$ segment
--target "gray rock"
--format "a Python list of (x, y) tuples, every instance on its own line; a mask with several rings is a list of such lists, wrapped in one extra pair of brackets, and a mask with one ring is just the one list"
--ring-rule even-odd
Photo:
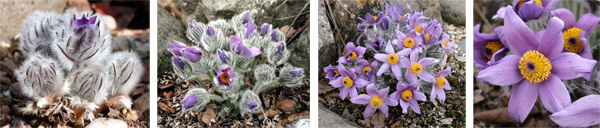
[(86, 126), (86, 128), (99, 128), (103, 127), (118, 128), (127, 128), (128, 126), (126, 122), (122, 120), (109, 118), (96, 118), (98, 119), (94, 119), (91, 123)]
[(297, 66), (303, 68), (306, 75), (305, 78), (306, 79), (310, 78), (310, 59), (308, 59), (310, 55), (310, 41), (309, 36), (310, 28), (308, 27), (304, 29), (299, 38), (292, 42), (288, 44), (288, 48), (291, 52), (291, 53), (289, 61), (292, 65)]
[(439, 2), (441, 6), (441, 13), (444, 14), (442, 17), (446, 22), (456, 25), (465, 25), (466, 23), (466, 15), (465, 17), (466, 12), (465, 8), (466, 4), (464, 0), (441, 0)]
[(170, 43), (175, 40), (182, 42), (189, 42), (185, 36), (185, 29), (183, 25), (175, 18), (175, 16), (170, 13), (162, 7), (163, 6), (158, 5), (158, 19), (157, 30), (158, 30), (157, 34), (158, 52), (157, 50), (158, 58), (158, 74), (163, 72), (172, 70), (171, 61), (171, 53), (167, 50)]
[(0, 38), (9, 39), (13, 38), (16, 34), (20, 33), (20, 29), (24, 19), (31, 13), (37, 10), (37, 11), (60, 12), (65, 8), (66, 4), (66, 0), (53, 0), (45, 1), (47, 0), (39, 1), (28, 1), (10, 0), (0, 1), (0, 6), (3, 12), (0, 18)]
[(319, 113), (319, 117), (318, 122), (320, 126), (318, 127), (322, 127), (341, 128), (354, 128), (359, 127), (356, 123), (348, 121), (335, 113), (331, 111), (326, 107), (323, 104), (319, 103), (319, 107), (318, 111)]
[[(332, 56), (336, 55), (335, 48), (333, 33), (328, 17), (326, 15), (327, 10), (323, 1), (319, 1), (319, 12), (318, 23), (319, 40), (318, 44), (319, 52), (318, 57), (319, 55), (319, 66), (318, 64), (319, 69), (322, 69), (323, 67), (333, 63), (335, 63), (335, 61), (327, 60), (332, 58)], [(319, 72), (324, 72), (321, 70), (319, 70)]]
[(406, 8), (406, 4), (409, 4), (412, 10), (415, 11), (423, 11), (424, 16), (428, 17), (431, 19), (436, 19), (439, 21), (443, 21), (441, 13), (442, 8), (441, 8), (439, 0), (401, 0), (399, 1), (390, 1), (395, 4), (393, 5), (400, 6)]

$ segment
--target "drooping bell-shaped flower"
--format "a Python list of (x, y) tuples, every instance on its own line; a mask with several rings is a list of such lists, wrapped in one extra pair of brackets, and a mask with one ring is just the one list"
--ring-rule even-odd
[(182, 56), (186, 58), (188, 60), (194, 63), (198, 62), (202, 57), (203, 54), (201, 50), (198, 48), (194, 46), (190, 46), (192, 47), (183, 48), (185, 49), (181, 50)]

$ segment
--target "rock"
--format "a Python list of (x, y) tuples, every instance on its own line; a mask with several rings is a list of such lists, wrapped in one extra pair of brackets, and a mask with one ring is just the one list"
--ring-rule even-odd
[(2, 17), (5, 18), (0, 18), (0, 38), (9, 39), (13, 37), (17, 34), (22, 30), (20, 29), (24, 19), (28, 16), (35, 11), (61, 12), (63, 11), (66, 6), (66, 0), (32, 1), (27, 1), (10, 0), (6, 1), (1, 1), (0, 8), (2, 8)]
[(85, 127), (88, 128), (97, 128), (102, 127), (119, 128), (127, 128), (128, 126), (126, 122), (122, 120), (109, 118), (98, 118), (96, 119), (95, 119)]
[(138, 110), (142, 112), (144, 112), (148, 110), (149, 110), (149, 93), (146, 93), (136, 99), (135, 100), (133, 104), (133, 108), (136, 110)]
[(86, 10), (90, 10), (90, 2), (89, 4), (88, 0), (71, 0), (67, 1), (67, 7), (77, 8), (78, 10), (82, 10), (82, 11)]
[(114, 17), (113, 17), (109, 15), (105, 15), (101, 17), (104, 19), (104, 20), (107, 28), (112, 31), (113, 29), (114, 31), (117, 27), (117, 22)]
[(276, 107), (280, 110), (286, 113), (289, 112), (293, 112), (295, 109), (296, 104), (297, 104), (294, 100), (288, 99), (282, 99), (284, 100), (279, 100)]
[(327, 10), (325, 6), (325, 2), (321, 1), (319, 1), (319, 14), (321, 14), (318, 18), (318, 30), (319, 34), (318, 49), (319, 47), (318, 56), (319, 56), (318, 63), (319, 75), (323, 72), (322, 68), (330, 64), (336, 63), (334, 59), (337, 55), (335, 48), (334, 41), (333, 32), (328, 17), (326, 16)]
[(288, 44), (288, 48), (291, 52), (290, 59), (287, 61), (291, 64), (295, 66), (303, 68), (306, 75), (304, 78), (306, 79), (310, 78), (310, 59), (308, 59), (310, 55), (310, 42), (309, 35), (310, 29), (311, 28), (307, 27), (296, 40)]
[(320, 127), (330, 127), (349, 128), (354, 128), (359, 127), (356, 123), (349, 121), (342, 117), (331, 111), (326, 107), (323, 104), (319, 103), (319, 110), (318, 108), (319, 115), (318, 124), (320, 124)]
[(158, 57), (158, 74), (163, 72), (172, 70), (171, 61), (171, 54), (168, 50), (168, 45), (175, 40), (182, 42), (188, 42), (185, 33), (186, 29), (184, 27), (172, 14), (165, 10), (162, 6), (158, 6), (158, 18), (157, 31), (158, 29), (157, 35), (158, 51), (157, 49)]
[(441, 13), (444, 14), (442, 17), (446, 22), (456, 25), (461, 25), (461, 26), (466, 24), (466, 12), (465, 8), (466, 4), (464, 0), (440, 0), (439, 2), (441, 6)]

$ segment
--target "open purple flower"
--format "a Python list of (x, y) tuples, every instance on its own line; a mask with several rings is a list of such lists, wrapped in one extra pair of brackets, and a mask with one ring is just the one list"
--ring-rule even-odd
[[(588, 47), (587, 42), (587, 37), (590, 32), (600, 23), (600, 18), (591, 13), (584, 14), (576, 23), (575, 17), (572, 12), (568, 10), (563, 8), (559, 8), (552, 11), (551, 12), (552, 15), (557, 17), (561, 19), (565, 24), (563, 29), (564, 43), (564, 51), (575, 53), (585, 58), (589, 59), (593, 59), (592, 54)], [(583, 77), (589, 81), (591, 78), (591, 74), (589, 74)]]
[(173, 57), (172, 58), (173, 64), (177, 67), (182, 70), (185, 68), (185, 64), (184, 61), (179, 57), (175, 56)]
[(497, 12), (497, 15), (500, 17), (505, 18), (506, 16), (507, 11), (509, 8), (513, 10), (513, 12), (516, 12), (521, 19), (526, 22), (533, 19), (538, 19), (544, 12), (548, 11), (549, 6), (550, 6), (556, 1), (554, 0), (513, 0), (512, 6), (505, 7), (501, 7)]
[[(81, 16), (83, 17), (79, 19), (75, 19), (72, 23), (72, 27), (75, 28), (75, 32), (78, 34), (81, 34), (82, 30), (87, 28), (92, 25), (96, 22), (97, 15), (93, 15), (92, 17), (88, 18), (85, 16)], [(99, 25), (98, 23), (97, 25)]]
[(420, 53), (423, 50), (421, 46), (422, 42), (422, 38), (420, 38), (417, 34), (415, 30), (412, 30), (406, 35), (400, 31), (398, 30), (396, 30), (397, 39), (395, 39), (392, 41), (396, 43), (395, 44), (402, 47), (402, 48), (406, 48), (411, 49), (412, 52)]
[(449, 35), (447, 33), (443, 33), (441, 37), (442, 37), (439, 41), (441, 46), (443, 50), (453, 50), (456, 46), (454, 44), (449, 42)]
[(403, 67), (407, 69), (406, 73), (406, 77), (407, 81), (411, 83), (416, 82), (418, 81), (417, 76), (422, 79), (428, 82), (432, 82), (432, 84), (435, 80), (435, 79), (430, 73), (424, 70), (423, 69), (428, 66), (432, 64), (433, 64), (434, 58), (423, 58), (419, 60), (418, 53), (414, 52), (413, 51), (410, 55), (410, 61), (407, 59), (403, 59), (404, 63)]
[(362, 57), (366, 50), (366, 48), (361, 46), (356, 47), (353, 43), (354, 42), (348, 42), (346, 46), (346, 50), (348, 51), (347, 55), (339, 58), (338, 61), (340, 63), (351, 63), (356, 61)]
[(354, 69), (355, 71), (360, 74), (360, 78), (370, 81), (371, 83), (375, 83), (375, 74), (373, 73), (375, 69), (378, 65), (379, 63), (376, 61), (374, 61), (369, 64), (370, 63), (366, 60), (363, 59), (358, 61), (358, 63), (361, 65), (354, 67)]
[(433, 19), (427, 26), (423, 31), (423, 33), (419, 36), (422, 38), (423, 42), (423, 45), (424, 43), (426, 47), (433, 45), (439, 44), (438, 40), (442, 33), (442, 29), (441, 24), (440, 25), (437, 21), (437, 19)]
[(220, 49), (217, 49), (217, 54), (222, 63), (228, 63), (229, 61), (229, 57), (226, 52)]
[(497, 27), (493, 30), (495, 34), (483, 34), (479, 32), (480, 25), (478, 23), (474, 28), (474, 35), (473, 40), (474, 46), (473, 51), (474, 65), (480, 68), (486, 68), (496, 63), (505, 56), (508, 51), (509, 51), (504, 42), (499, 37), (502, 31), (502, 27)]
[(325, 78), (327, 78), (331, 80), (338, 78), (340, 76), (339, 71), (338, 71), (336, 66), (332, 66), (330, 65), (328, 66), (323, 68), (324, 72), (326, 72), (326, 74)]
[(375, 53), (374, 58), (384, 63), (382, 65), (380, 68), (377, 73), (377, 76), (379, 76), (390, 69), (390, 67), (397, 80), (402, 80), (401, 63), (404, 58), (411, 50), (406, 48), (398, 52), (394, 52), (394, 48), (392, 47), (391, 43), (387, 43), (385, 50), (387, 54), (376, 54)]
[(365, 19), (358, 17), (358, 19), (362, 21), (359, 25), (359, 30), (362, 31), (366, 28), (371, 29), (369, 28), (373, 28), (373, 25), (378, 24), (381, 22), (383, 17), (385, 16), (383, 12), (379, 12), (377, 16), (374, 16), (369, 13), (366, 14)]
[(390, 98), (393, 100), (399, 100), (400, 105), (403, 109), (403, 113), (406, 113), (409, 107), (416, 113), (419, 114), (421, 113), (420, 110), (417, 100), (420, 101), (424, 101), (426, 100), (426, 96), (422, 93), (418, 91), (418, 82), (414, 82), (409, 85), (399, 82), (396, 87), (398, 89), (394, 93), (390, 94)]
[(257, 108), (257, 104), (256, 101), (252, 100), (254, 99), (251, 99), (247, 100), (245, 104), (246, 104), (246, 108), (249, 110), (253, 111)]
[(198, 62), (201, 58), (203, 54), (202, 53), (200, 49), (196, 47), (192, 46), (193, 47), (189, 47), (185, 48), (182, 50), (181, 51), (182, 56), (194, 63)]
[(382, 37), (378, 37), (374, 39), (373, 39), (370, 44), (367, 45), (370, 47), (371, 47), (377, 51), (382, 50), (383, 48), (384, 43), (385, 45), (385, 41), (380, 38)]
[(564, 26), (563, 21), (556, 17), (551, 18), (547, 28), (541, 37), (537, 37), (516, 14), (511, 7), (508, 7), (504, 21), (505, 25), (503, 29), (504, 37), (508, 41), (508, 45), (515, 54), (506, 56), (496, 64), (480, 71), (477, 77), (492, 84), (501, 86), (514, 85), (510, 100), (508, 106), (508, 110), (511, 117), (518, 122), (523, 122), (533, 107), (539, 94), (540, 99), (544, 107), (549, 111), (553, 113), (563, 109), (571, 103), (569, 92), (561, 80), (575, 79), (591, 72), (597, 62), (596, 61), (583, 58), (576, 54), (568, 52), (562, 52), (563, 42), (562, 30)]
[(428, 24), (423, 23), (425, 22), (424, 20), (428, 18), (424, 17), (422, 12), (414, 12), (410, 17), (408, 20), (407, 29), (410, 30), (414, 30), (420, 35), (423, 31), (424, 27)]
[(174, 43), (168, 44), (169, 48), (169, 52), (170, 51), (174, 54), (178, 56), (182, 56), (181, 49), (183, 49), (187, 47), (187, 46), (182, 43), (175, 41), (172, 42)]
[(185, 110), (189, 109), (196, 105), (197, 101), (197, 95), (195, 94), (191, 94), (189, 95), (182, 100), (181, 103), (183, 105), (184, 109)]
[(387, 118), (389, 114), (388, 115), (389, 107), (387, 106), (397, 106), (398, 104), (399, 103), (395, 100), (388, 98), (389, 87), (379, 90), (377, 88), (374, 84), (369, 84), (366, 89), (368, 94), (369, 95), (363, 94), (362, 94), (350, 99), (352, 103), (357, 104), (362, 104), (360, 105), (368, 104), (363, 114), (363, 115), (365, 119), (373, 115), (377, 109), (378, 110), (381, 111), (386, 117)]
[(435, 100), (436, 96), (437, 96), (440, 102), (444, 103), (446, 97), (444, 89), (445, 90), (451, 90), (451, 87), (449, 83), (445, 77), (451, 73), (451, 69), (452, 68), (448, 67), (444, 69), (442, 66), (441, 72), (439, 72), (437, 76), (436, 81), (434, 84), (436, 86), (432, 87), (431, 93), (430, 100), (431, 101)]
[(216, 80), (219, 86), (223, 86), (228, 88), (232, 88), (233, 81), (235, 77), (235, 75), (233, 71), (230, 67), (226, 65), (221, 65), (223, 66), (220, 66), (218, 71), (217, 74), (217, 76), (213, 79)]
[(386, 3), (386, 11), (389, 18), (388, 18), (391, 22), (395, 23), (399, 23), (403, 22), (404, 8), (400, 7), (396, 8), (393, 3), (389, 3), (392, 5), (388, 5), (388, 3)]
[(241, 38), (237, 36), (232, 36), (230, 40), (231, 44), (231, 48), (236, 54), (248, 57), (254, 57), (259, 55), (262, 53), (259, 49), (254, 47), (252, 48), (250, 48), (246, 47), (244, 43), (243, 43)]
[(348, 94), (350, 94), (350, 98), (356, 97), (358, 95), (357, 88), (361, 88), (366, 86), (369, 82), (363, 79), (360, 79), (356, 78), (356, 75), (353, 68), (350, 73), (344, 66), (340, 64), (340, 65), (337, 66), (337, 69), (341, 75), (341, 76), (337, 78), (330, 81), (329, 84), (336, 88), (340, 88), (340, 92), (339, 94), (341, 99), (344, 100)]
[(600, 124), (600, 104), (597, 99), (600, 99), (600, 95), (590, 95), (583, 97), (574, 102), (570, 105), (563, 109), (551, 115), (550, 118), (552, 120), (557, 124), (562, 127), (588, 127)]

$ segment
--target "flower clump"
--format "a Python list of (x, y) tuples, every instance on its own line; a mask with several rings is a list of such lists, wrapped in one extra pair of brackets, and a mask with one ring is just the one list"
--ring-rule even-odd
[(27, 57), (19, 68), (15, 70), (21, 95), (33, 100), (20, 110), (27, 114), (36, 114), (41, 110), (56, 102), (58, 97), (66, 97), (69, 102), (66, 106), (78, 116), (77, 123), (83, 123), (84, 119), (90, 120), (94, 118), (93, 113), (101, 106), (108, 103), (116, 103), (130, 109), (132, 102), (128, 95), (138, 84), (144, 72), (143, 64), (135, 52), (112, 52), (111, 45), (112, 37), (101, 16), (90, 11), (79, 12), (75, 9), (68, 9), (62, 14), (43, 12), (36, 12), (27, 17), (22, 26), (19, 50)]
[[(515, 0), (512, 6), (503, 7), (497, 13), (504, 21), (504, 25), (496, 27), (493, 34), (479, 34), (479, 24), (474, 29), (474, 65), (480, 68), (477, 78), (481, 81), (500, 86), (506, 86), (513, 85), (512, 94), (507, 107), (511, 118), (519, 122), (524, 122), (535, 104), (539, 97), (544, 108), (554, 114), (550, 117), (558, 124), (565, 127), (585, 127), (590, 126), (594, 123), (580, 123), (583, 122), (594, 122), (599, 123), (597, 112), (592, 114), (596, 114), (594, 118), (582, 120), (577, 119), (593, 116), (572, 108), (581, 108), (587, 101), (576, 104), (572, 102), (568, 90), (563, 81), (581, 78), (589, 81), (594, 67), (598, 61), (592, 59), (591, 53), (588, 49), (587, 36), (600, 22), (600, 18), (590, 13), (583, 15), (577, 23), (572, 12), (564, 8), (552, 9), (553, 0), (533, 0), (529, 1)], [(535, 33), (525, 22), (534, 22), (545, 15), (551, 16), (544, 29)], [(588, 106), (599, 106), (596, 102)], [(590, 110), (599, 110), (598, 107)], [(568, 116), (571, 121), (565, 120)], [(578, 106), (568, 107), (572, 105)]]
[[(208, 77), (213, 84), (212, 88), (208, 89), (202, 88), (195, 88), (188, 90), (184, 98), (181, 102), (185, 110), (200, 111), (211, 101), (231, 103), (232, 105), (226, 104), (227, 111), (239, 110), (240, 115), (259, 113), (262, 109), (262, 103), (259, 94), (271, 88), (276, 85), (283, 85), (289, 87), (296, 87), (302, 84), (302, 80), (304, 77), (304, 70), (293, 66), (287, 62), (291, 52), (286, 48), (286, 39), (284, 34), (278, 29), (266, 23), (259, 27), (255, 25), (250, 13), (247, 11), (239, 15), (234, 16), (229, 20), (219, 19), (205, 24), (194, 21), (188, 23), (187, 36), (194, 44), (188, 45), (174, 40), (169, 46), (169, 51), (174, 55), (172, 58), (173, 70), (179, 77), (186, 80), (195, 79), (202, 77)], [(251, 78), (254, 83), (247, 83), (248, 78)]]
[[(422, 12), (413, 11), (409, 8), (406, 14), (404, 8), (386, 4), (386, 12), (380, 12), (376, 15), (367, 14), (364, 18), (359, 17), (360, 22), (357, 27), (362, 33), (355, 43), (349, 41), (346, 46), (346, 54), (338, 59), (338, 66), (328, 66), (323, 69), (327, 74), (326, 78), (330, 79), (329, 84), (336, 88), (340, 89), (340, 98), (345, 100), (348, 95), (352, 103), (356, 104), (367, 105), (363, 114), (364, 118), (368, 118), (378, 110), (381, 111), (387, 118), (389, 108), (400, 105), (403, 109), (404, 114), (410, 107), (415, 113), (420, 114), (421, 112), (417, 101), (425, 101), (426, 97), (424, 93), (420, 92), (420, 86), (424, 85), (423, 82), (431, 83), (432, 87), (431, 93), (432, 97), (430, 101), (435, 100), (436, 95), (440, 102), (445, 102), (445, 90), (451, 90), (449, 82), (444, 78), (451, 73), (450, 67), (444, 68), (438, 70), (427, 68), (440, 61), (438, 59), (427, 56), (428, 52), (436, 51), (451, 52), (455, 47), (453, 43), (449, 42), (449, 35), (443, 32), (441, 24), (435, 19), (430, 19), (424, 16)], [(373, 52), (374, 56), (371, 58), (366, 56), (366, 52)], [(430, 72), (440, 72), (434, 77)], [(390, 93), (390, 87), (395, 88), (395, 92)], [(395, 87), (389, 86), (389, 82), (394, 82)], [(366, 40), (361, 40), (361, 38), (366, 38)]]

